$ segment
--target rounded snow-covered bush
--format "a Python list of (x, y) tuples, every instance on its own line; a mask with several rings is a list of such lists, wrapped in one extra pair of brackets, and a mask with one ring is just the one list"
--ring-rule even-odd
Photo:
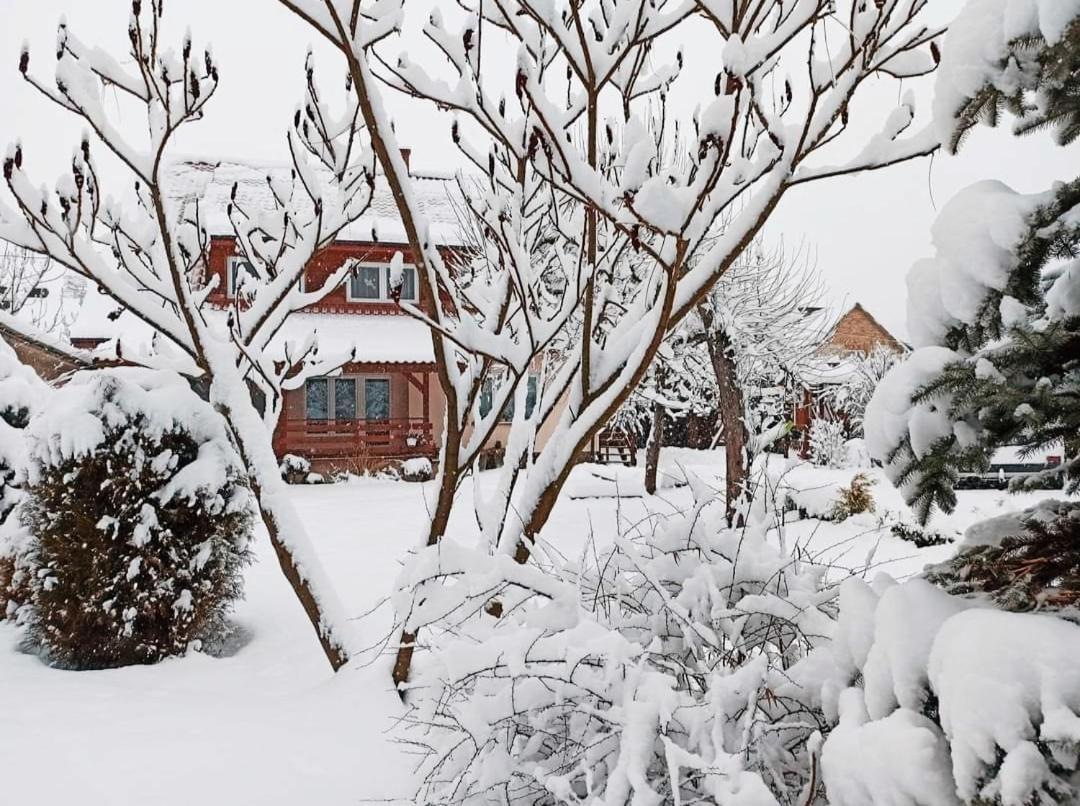
[(282, 477), (288, 484), (300, 484), (307, 483), (311, 472), (311, 465), (309, 460), (304, 457), (298, 456), (294, 454), (287, 454), (282, 457), (279, 467)]
[(426, 457), (415, 457), (409, 459), (402, 463), (401, 470), (402, 478), (407, 481), (418, 482), (430, 481), (434, 476), (434, 471), (431, 460)]
[(0, 340), (0, 524), (5, 521), (20, 498), (19, 489), (26, 462), (24, 432), (32, 414), (38, 410), (52, 389), (29, 367), (22, 364), (9, 345)]
[(80, 373), (54, 394), (48, 407), (31, 422), (28, 430), (28, 497), (21, 510), (21, 520), (29, 532), (33, 573), (28, 635), (31, 643), (55, 666), (86, 669), (152, 662), (184, 652), (196, 642), (221, 635), (227, 613), (242, 591), (241, 569), (249, 557), (248, 542), (252, 519), (251, 499), (241, 466), (218, 415), (177, 376), (138, 370)]

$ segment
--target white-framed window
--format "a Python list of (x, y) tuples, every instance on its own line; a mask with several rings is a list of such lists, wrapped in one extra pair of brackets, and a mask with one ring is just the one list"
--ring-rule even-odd
[(230, 298), (235, 298), (240, 279), (243, 273), (246, 273), (250, 279), (257, 279), (258, 275), (251, 263), (242, 257), (230, 257), (227, 261), (227, 276), (226, 295)]
[(382, 266), (375, 264), (367, 264), (356, 267), (348, 279), (347, 290), (347, 296), (350, 301), (367, 302), (377, 302), (383, 299)]
[[(354, 302), (388, 302), (394, 299), (390, 282), (391, 268), (386, 264), (361, 264), (351, 274), (346, 285), (347, 299)], [(418, 291), (416, 269), (412, 266), (404, 266), (402, 270), (401, 297), (403, 301), (414, 302), (418, 301)]]
[[(417, 275), (415, 267), (411, 266), (403, 266), (402, 271), (401, 294), (400, 296), (403, 301), (414, 302), (418, 301), (418, 294)], [(390, 268), (387, 267), (386, 277), (388, 288), (389, 286)]]

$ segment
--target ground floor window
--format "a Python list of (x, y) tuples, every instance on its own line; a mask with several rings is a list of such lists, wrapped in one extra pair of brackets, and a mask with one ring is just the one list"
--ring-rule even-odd
[(335, 378), (334, 383), (334, 401), (335, 419), (342, 420), (357, 419), (357, 405), (356, 380), (351, 378)]
[(390, 419), (391, 410), (390, 401), (390, 381), (386, 379), (374, 379), (370, 378), (364, 380), (364, 406), (365, 418), (371, 420), (381, 420)]
[[(480, 406), (480, 417), (486, 417), (492, 408), (494, 392), (497, 387), (492, 378), (488, 377), (484, 381), (481, 391)], [(531, 417), (535, 407), (538, 391), (538, 383), (539, 379), (537, 375), (529, 375), (527, 379), (526, 410), (526, 418)], [(500, 415), (500, 422), (512, 422), (514, 414), (514, 398), (510, 397)]]
[(391, 418), (391, 395), (390, 378), (384, 378), (324, 377), (308, 379), (305, 385), (305, 417), (310, 420), (355, 420), (362, 410), (364, 419), (373, 420), (386, 420)]
[(310, 420), (329, 420), (330, 412), (328, 392), (329, 386), (329, 378), (314, 378), (307, 381), (305, 387), (306, 401), (305, 405), (306, 411), (306, 418)]

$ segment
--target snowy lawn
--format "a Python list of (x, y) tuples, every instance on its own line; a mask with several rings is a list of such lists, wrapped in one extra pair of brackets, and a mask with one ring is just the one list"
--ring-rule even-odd
[[(16, 630), (0, 624), (0, 802), (94, 806), (98, 804), (355, 804), (366, 800), (411, 799), (410, 757), (387, 735), (402, 707), (389, 684), (389, 661), (331, 675), (311, 629), (283, 579), (265, 539), (258, 540), (257, 562), (247, 572), (247, 596), (235, 616), (249, 639), (233, 656), (216, 659), (197, 654), (151, 666), (96, 672), (57, 671), (18, 651)], [(290, 488), (348, 611), (363, 615), (389, 593), (403, 555), (420, 539), (425, 519), (422, 485), (358, 479), (348, 484)], [(545, 534), (562, 553), (577, 554), (590, 532), (601, 542), (616, 530), (649, 529), (654, 520), (686, 507), (692, 498), (688, 487), (666, 485), (655, 498), (642, 494), (639, 468), (615, 470), (623, 496), (608, 493), (591, 468), (577, 468), (570, 488), (590, 497), (563, 497)], [(921, 550), (879, 529), (875, 517), (858, 516), (838, 525), (811, 519), (788, 525), (788, 541), (837, 564), (837, 573), (867, 565), (901, 578), (951, 554), (952, 546)], [(959, 510), (940, 525), (959, 530), (976, 520), (1028, 505), (1050, 493), (1013, 496), (991, 491), (961, 492)], [(670, 451), (663, 461), (674, 477), (682, 467), (719, 489), (722, 453)], [(384, 607), (356, 622), (365, 642), (384, 637), (391, 617)], [(469, 538), (476, 530), (463, 505), (451, 527), (455, 536)], [(891, 491), (875, 489), (883, 502)]]

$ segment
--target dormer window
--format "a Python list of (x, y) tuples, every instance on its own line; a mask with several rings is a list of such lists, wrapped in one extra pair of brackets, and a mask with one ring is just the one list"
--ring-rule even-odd
[[(363, 264), (358, 266), (350, 277), (347, 286), (347, 297), (350, 302), (392, 302), (394, 297), (391, 285), (391, 267), (385, 264)], [(401, 301), (414, 302), (418, 301), (416, 269), (411, 266), (404, 266), (402, 270)]]
[(243, 258), (239, 257), (230, 257), (227, 263), (227, 284), (226, 293), (229, 298), (235, 298), (241, 278), (245, 272), (248, 277), (248, 281), (259, 278), (256, 271), (250, 262)]

